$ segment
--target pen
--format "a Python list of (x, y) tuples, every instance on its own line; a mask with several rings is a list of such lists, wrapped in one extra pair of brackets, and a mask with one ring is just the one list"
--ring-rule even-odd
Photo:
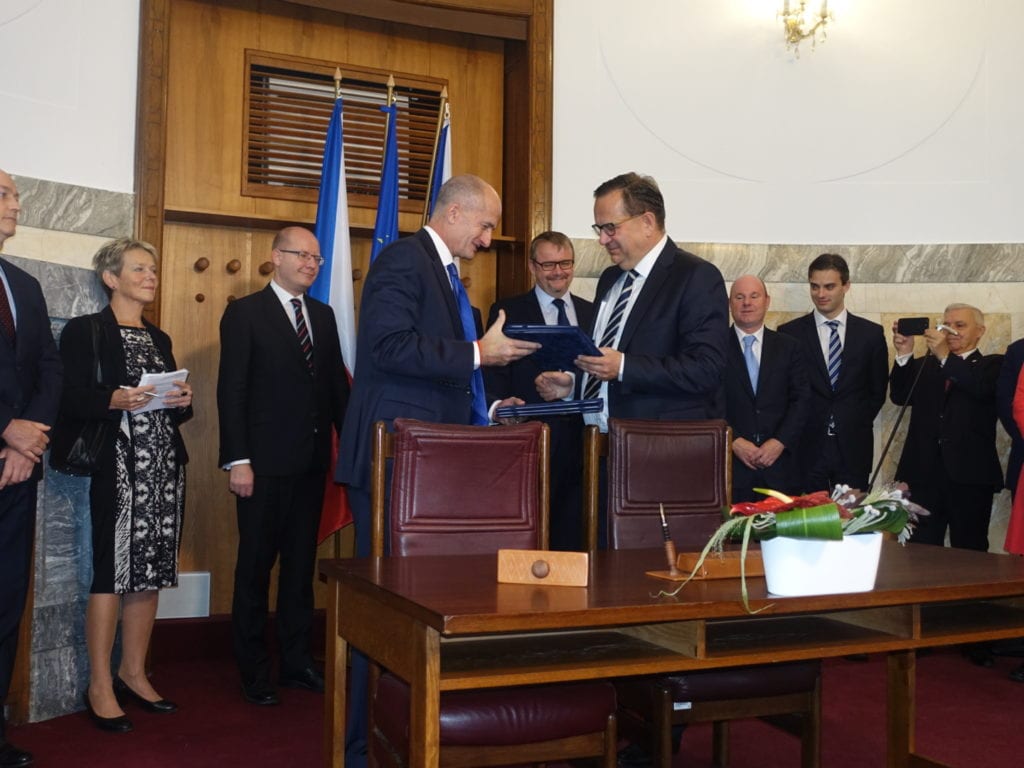
[[(162, 397), (160, 394), (149, 391), (145, 391), (138, 393), (152, 398)], [(132, 389), (133, 387), (121, 384), (119, 388), (125, 390)]]
[(959, 332), (952, 328), (944, 324), (941, 323), (937, 325), (936, 330), (945, 331), (949, 334), (953, 336), (960, 336)]

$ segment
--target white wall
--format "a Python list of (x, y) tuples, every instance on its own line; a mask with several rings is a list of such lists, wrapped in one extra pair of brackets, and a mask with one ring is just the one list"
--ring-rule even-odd
[(119, 192), (134, 192), (133, 176), (139, 9), (138, 0), (0, 0), (0, 49), (3, 53), (3, 76), (0, 80), (0, 101), (3, 105), (0, 132), (0, 166), (12, 174)]
[(826, 42), (813, 50), (804, 42), (799, 59), (787, 51), (776, 15), (778, 0), (560, 0), (555, 3), (555, 105), (553, 225), (576, 237), (590, 235), (593, 187), (620, 172), (634, 170), (656, 176), (666, 196), (669, 232), (678, 240), (697, 242), (801, 243), (967, 243), (1024, 241), (1021, 204), (1024, 55), (1018, 36), (1024, 25), (1024, 4), (1016, 0), (832, 0), (835, 19)]

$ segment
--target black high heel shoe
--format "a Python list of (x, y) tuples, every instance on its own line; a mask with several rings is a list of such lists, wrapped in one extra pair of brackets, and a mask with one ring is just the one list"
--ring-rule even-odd
[(158, 714), (166, 714), (175, 712), (179, 709), (176, 704), (166, 699), (162, 699), (155, 701), (150, 701), (145, 699), (128, 686), (117, 674), (113, 679), (113, 686), (115, 695), (122, 696), (126, 696), (141, 707), (148, 712)]
[(116, 733), (126, 733), (133, 730), (133, 725), (126, 715), (122, 715), (114, 717), (103, 717), (97, 714), (93, 708), (90, 701), (88, 690), (86, 690), (83, 696), (85, 706), (89, 716), (100, 730)]

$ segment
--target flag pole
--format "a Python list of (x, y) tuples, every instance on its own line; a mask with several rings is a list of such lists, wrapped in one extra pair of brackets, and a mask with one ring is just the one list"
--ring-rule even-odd
[(439, 105), (438, 116), (435, 133), (435, 137), (430, 168), (426, 190), (422, 220), (422, 224), (426, 225), (429, 220), (431, 197), (435, 173), (439, 171), (436, 167), (437, 152), (444, 123), (448, 110), (448, 93), (447, 86), (443, 86), (440, 96), (441, 100)]
[[(394, 91), (396, 83), (393, 75), (389, 75), (387, 83), (386, 106), (390, 107), (394, 106), (396, 99), (394, 95)], [(386, 117), (385, 122), (384, 141), (382, 146), (387, 147), (389, 122)], [(384, 157), (382, 153), (382, 167), (383, 169)], [(396, 123), (396, 131), (397, 129), (397, 121)]]
[(335, 100), (341, 98), (341, 89), (342, 75), (340, 67), (336, 67), (334, 75), (335, 93)]

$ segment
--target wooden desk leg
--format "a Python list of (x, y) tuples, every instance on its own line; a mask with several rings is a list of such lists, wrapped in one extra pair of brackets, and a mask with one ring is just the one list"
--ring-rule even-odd
[(417, 640), (417, 653), (420, 657), (416, 664), (416, 679), (411, 681), (410, 702), (410, 725), (409, 768), (438, 768), (440, 755), (439, 739), (440, 661), (440, 645), (438, 632), (420, 625), (417, 630), (420, 636)]
[(347, 676), (347, 643), (339, 631), (339, 618), (340, 588), (337, 580), (331, 579), (329, 585), (329, 596), (326, 620), (326, 634), (324, 714), (324, 764), (326, 768), (344, 768), (344, 750)]
[(916, 707), (915, 675), (916, 659), (914, 650), (891, 652), (887, 657), (888, 673), (887, 700), (888, 712), (887, 739), (887, 768), (906, 768), (911, 765), (911, 757), (915, 747), (914, 738)]

